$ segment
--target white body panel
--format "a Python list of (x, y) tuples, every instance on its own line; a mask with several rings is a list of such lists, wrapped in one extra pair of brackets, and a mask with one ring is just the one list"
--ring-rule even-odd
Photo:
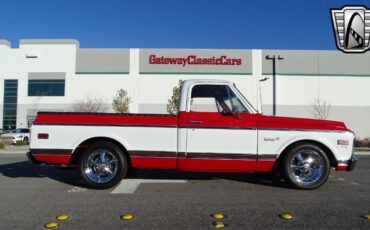
[[(133, 150), (162, 151), (170, 151), (177, 152), (177, 128), (147, 127), (133, 127), (111, 126), (74, 126), (52, 125), (35, 125), (32, 126), (31, 143), (30, 149), (70, 149), (74, 150), (80, 144), (84, 141), (96, 137), (107, 137), (116, 140), (122, 144), (128, 151)], [(49, 139), (37, 139), (37, 133), (49, 133)]]
[(237, 129), (205, 129), (189, 128), (188, 131), (187, 148), (187, 152), (204, 153), (215, 153), (236, 154), (257, 154), (257, 130)]

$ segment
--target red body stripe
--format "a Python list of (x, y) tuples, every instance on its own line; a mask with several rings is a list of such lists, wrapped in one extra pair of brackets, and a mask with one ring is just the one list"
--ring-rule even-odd
[(131, 159), (131, 163), (133, 168), (149, 168), (168, 169), (176, 169), (177, 167), (177, 165), (176, 158), (163, 158), (165, 157), (159, 158), (139, 157), (132, 157)]
[[(239, 114), (240, 119), (235, 118), (231, 115), (222, 115), (221, 113), (213, 112), (179, 112), (179, 127), (211, 127), (234, 128), (247, 128), (266, 129), (309, 130), (318, 130), (341, 131), (350, 131), (346, 127), (343, 122), (332, 121), (324, 120), (308, 119), (300, 118), (280, 117), (274, 116), (264, 116), (260, 114), (251, 114), (243, 113)], [(188, 123), (192, 120), (202, 121), (198, 123)]]
[(71, 155), (40, 155), (34, 154), (32, 155), (35, 160), (41, 163), (55, 164), (62, 165), (60, 164), (66, 165), (70, 164)]
[(177, 160), (177, 163), (175, 158), (161, 158), (139, 157), (135, 157), (130, 159), (134, 168), (151, 168), (176, 169), (184, 171), (197, 171), (220, 172), (267, 172), (271, 170), (276, 160), (264, 160), (260, 161), (250, 160), (241, 160), (219, 159), (188, 159), (182, 158)]
[(267, 172), (271, 171), (273, 166), (275, 162), (275, 160), (257, 160), (256, 165), (255, 171), (258, 172)]
[(299, 118), (281, 117), (273, 116), (263, 116), (257, 113), (258, 127), (260, 129), (288, 129), (296, 130), (294, 129), (305, 130), (317, 130), (340, 131), (351, 131), (347, 128), (343, 122), (324, 120), (309, 119)]
[(179, 165), (178, 166), (179, 170), (188, 171), (195, 171), (218, 172), (253, 172), (255, 168), (256, 160), (240, 160), (218, 159), (217, 160), (211, 159), (179, 159), (178, 161)]
[[(240, 120), (230, 115), (222, 115), (221, 113), (213, 112), (180, 112), (177, 120), (177, 116), (162, 115), (126, 114), (121, 115), (113, 114), (90, 114), (56, 113), (44, 113), (38, 114), (34, 124), (40, 124), (93, 125), (124, 125), (147, 126), (170, 126), (175, 127), (178, 125), (181, 127), (201, 127), (240, 128), (276, 129), (309, 130), (349, 131), (343, 122), (297, 118), (269, 116), (264, 116), (260, 114), (254, 114), (240, 113)], [(202, 123), (189, 123), (190, 120), (198, 120)]]
[(64, 113), (66, 114), (40, 113), (37, 117), (34, 124), (62, 124), (71, 125), (75, 124), (86, 125), (129, 125), (168, 126), (177, 126), (177, 116), (159, 116), (155, 115), (151, 116), (145, 115), (128, 115), (106, 114), (72, 114)]
[[(180, 112), (178, 116), (178, 123), (179, 127), (192, 127), (190, 128), (197, 127), (201, 128), (203, 127), (216, 128), (220, 127), (221, 128), (229, 128), (233, 129), (242, 128), (250, 128), (255, 129), (257, 128), (256, 115), (254, 114), (240, 114), (240, 119), (236, 119), (230, 114), (225, 115), (217, 112)], [(197, 121), (201, 121), (198, 123), (192, 123), (192, 121)]]

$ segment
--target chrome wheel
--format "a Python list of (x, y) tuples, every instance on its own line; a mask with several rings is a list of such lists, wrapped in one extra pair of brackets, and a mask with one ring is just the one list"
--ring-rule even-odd
[(316, 151), (307, 149), (299, 151), (294, 154), (290, 163), (290, 168), (291, 172), (295, 179), (299, 184), (306, 185), (312, 185), (319, 181), (322, 177), (325, 169), (325, 165), (324, 161), (320, 155)]
[(118, 161), (116, 157), (113, 153), (106, 149), (96, 149), (89, 155), (85, 164), (84, 165), (83, 171), (87, 178), (96, 183), (100, 184), (109, 182), (114, 179), (117, 173), (118, 169)]

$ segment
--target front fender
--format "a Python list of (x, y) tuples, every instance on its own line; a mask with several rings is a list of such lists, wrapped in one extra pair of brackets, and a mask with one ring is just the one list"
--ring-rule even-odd
[[(291, 138), (285, 141), (282, 146), (278, 149), (277, 154), (278, 152), (278, 157), (276, 158), (279, 158), (284, 151), (285, 150), (290, 146), (296, 143), (301, 141), (316, 142), (321, 144), (328, 148), (333, 154), (335, 156), (336, 156), (335, 152), (336, 152), (336, 146), (333, 146), (333, 144), (325, 138), (316, 138), (312, 136), (304, 135), (300, 136), (299, 136)], [(334, 157), (336, 158), (338, 157)]]

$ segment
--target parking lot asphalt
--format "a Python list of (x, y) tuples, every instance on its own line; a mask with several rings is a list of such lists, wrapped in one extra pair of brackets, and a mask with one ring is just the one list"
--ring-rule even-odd
[[(324, 186), (316, 190), (306, 191), (292, 189), (267, 174), (231, 174), (182, 172), (159, 170), (137, 170), (117, 187), (106, 190), (91, 190), (84, 187), (76, 170), (63, 170), (48, 166), (31, 165), (23, 154), (0, 154), (0, 229), (43, 229), (47, 222), (59, 222), (57, 229), (214, 229), (212, 214), (220, 212), (227, 217), (221, 220), (228, 229), (370, 229), (370, 221), (362, 217), (370, 212), (370, 156), (359, 156), (359, 161), (355, 170), (351, 172), (340, 172), (332, 171), (328, 181)], [(288, 213), (294, 216), (293, 220), (284, 220), (278, 217), (283, 213)], [(119, 217), (127, 212), (135, 217), (130, 220), (123, 220)], [(60, 221), (55, 219), (58, 214), (67, 214), (70, 218)]]

